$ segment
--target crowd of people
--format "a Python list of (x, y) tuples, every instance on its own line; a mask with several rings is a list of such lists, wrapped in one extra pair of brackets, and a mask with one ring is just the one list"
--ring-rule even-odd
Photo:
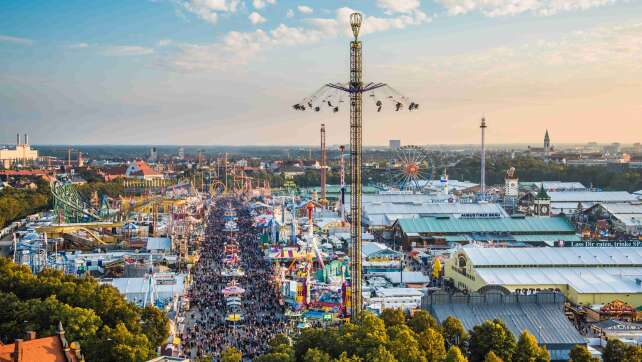
[[(193, 280), (189, 292), (191, 308), (188, 313), (189, 323), (183, 335), (183, 350), (187, 356), (192, 358), (208, 356), (217, 360), (227, 348), (233, 347), (242, 352), (244, 360), (251, 360), (267, 351), (267, 342), (275, 335), (282, 332), (285, 327), (284, 307), (279, 303), (278, 293), (271, 264), (265, 257), (259, 246), (259, 236), (248, 207), (236, 199), (219, 200), (213, 205), (209, 215), (206, 237), (201, 246), (198, 261), (192, 271)], [(245, 291), (241, 296), (242, 306), (232, 312), (240, 316), (240, 320), (228, 320), (231, 312), (228, 308), (222, 291), (234, 279)], [(225, 245), (238, 241), (238, 268), (244, 272), (243, 276), (224, 276)], [(226, 221), (224, 215), (226, 209), (236, 209), (238, 231), (227, 231), (225, 225)]]

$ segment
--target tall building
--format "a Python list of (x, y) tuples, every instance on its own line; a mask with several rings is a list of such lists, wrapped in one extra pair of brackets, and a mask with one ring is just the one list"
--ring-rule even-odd
[(399, 149), (401, 146), (401, 141), (399, 140), (389, 140), (389, 148), (392, 149)]
[(550, 146), (550, 139), (549, 135), (548, 130), (546, 130), (544, 138), (544, 157), (545, 161), (548, 161), (549, 160), (551, 147)]
[(179, 160), (183, 160), (185, 156), (184, 146), (183, 148), (182, 146), (178, 148), (177, 157)]
[(152, 162), (156, 162), (158, 159), (158, 155), (157, 148), (155, 147), (151, 147), (150, 150), (149, 161)]
[(17, 134), (16, 141), (16, 145), (15, 149), (5, 149), (7, 148), (0, 149), (0, 164), (5, 168), (10, 168), (14, 165), (31, 163), (38, 160), (38, 151), (32, 149), (28, 143), (28, 136), (25, 132), (24, 137), (24, 141), (22, 144), (20, 141), (20, 134)]

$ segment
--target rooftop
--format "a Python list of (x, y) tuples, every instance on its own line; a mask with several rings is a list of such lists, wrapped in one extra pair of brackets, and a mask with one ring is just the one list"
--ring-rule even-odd
[(462, 234), (460, 233), (521, 233), (526, 234), (543, 233), (550, 234), (559, 233), (574, 234), (575, 230), (571, 224), (563, 217), (534, 217), (512, 218), (482, 219), (459, 219), (427, 217), (428, 218), (406, 219), (399, 219), (398, 222), (404, 233)]
[[(64, 349), (60, 338), (57, 334), (49, 337), (39, 338), (31, 340), (23, 340), (20, 344), (20, 356), (19, 361), (58, 362), (67, 362)], [(12, 344), (0, 345), (0, 362), (12, 362), (16, 361), (12, 355), (15, 350), (16, 344), (14, 343), (10, 343)], [(68, 356), (74, 361), (78, 361), (74, 353), (69, 353)]]
[(638, 200), (636, 196), (625, 191), (603, 191), (599, 192), (587, 191), (561, 192), (550, 191), (548, 194), (552, 202), (632, 202)]
[(520, 187), (526, 187), (535, 189), (539, 189), (542, 185), (547, 191), (566, 190), (579, 191), (583, 191), (587, 189), (582, 183), (578, 182), (549, 181), (525, 181), (523, 182), (519, 182)]
[(431, 216), (446, 215), (455, 217), (474, 218), (496, 218), (509, 216), (503, 208), (498, 204), (452, 203), (427, 203), (423, 204), (417, 203), (370, 203), (364, 205), (364, 215), (370, 225), (390, 225), (399, 218), (415, 218)]
[(615, 266), (642, 267), (642, 248), (628, 247), (604, 247), (586, 248), (582, 247), (552, 248), (545, 247), (541, 248), (475, 248), (471, 247), (461, 249), (475, 266), (482, 267), (529, 266), (533, 267), (540, 266), (550, 267), (561, 266)]
[(474, 326), (479, 325), (488, 320), (501, 319), (516, 338), (526, 329), (542, 344), (563, 344), (570, 345), (587, 343), (584, 339), (566, 318), (560, 306), (556, 304), (536, 304), (532, 303), (524, 304), (519, 303), (509, 304), (439, 304), (431, 305), (431, 312), (441, 323), (449, 316), (453, 316), (460, 320), (467, 330), (471, 330)]
[(374, 293), (379, 297), (419, 297), (425, 295), (421, 291), (415, 288), (378, 288)]
[(642, 293), (642, 286), (636, 283), (636, 279), (642, 278), (642, 267), (590, 267), (586, 268), (568, 267), (538, 267), (510, 268), (493, 267), (489, 268), (480, 268), (476, 269), (478, 275), (488, 284), (532, 287), (534, 285), (567, 285), (579, 293), (610, 293), (617, 294)]

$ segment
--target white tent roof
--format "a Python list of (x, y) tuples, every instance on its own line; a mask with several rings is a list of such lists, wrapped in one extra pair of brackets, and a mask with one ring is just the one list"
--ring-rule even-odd
[[(506, 266), (540, 266), (544, 267), (565, 266), (602, 266), (606, 265), (621, 266), (631, 266), (642, 267), (642, 248), (628, 247), (602, 247), (586, 248), (582, 247), (554, 248), (545, 247), (541, 248), (478, 248), (471, 247), (462, 249), (468, 256), (472, 263), (477, 267)], [(515, 270), (511, 268), (507, 270)]]
[(568, 268), (555, 268), (477, 268), (477, 273), (487, 284), (510, 285), (523, 285), (527, 286), (538, 285), (567, 285), (581, 293), (642, 293), (642, 285), (636, 284), (636, 278), (642, 278), (642, 268), (615, 267), (607, 268), (578, 268), (574, 267)]

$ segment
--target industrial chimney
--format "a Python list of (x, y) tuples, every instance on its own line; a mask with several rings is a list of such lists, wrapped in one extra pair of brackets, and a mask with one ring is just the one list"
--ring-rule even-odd
[(21, 134), (17, 133), (16, 138), (16, 146), (19, 146), (20, 144), (20, 135)]
[(26, 132), (24, 135), (24, 143), (25, 145), (29, 145), (28, 139), (28, 135)]

